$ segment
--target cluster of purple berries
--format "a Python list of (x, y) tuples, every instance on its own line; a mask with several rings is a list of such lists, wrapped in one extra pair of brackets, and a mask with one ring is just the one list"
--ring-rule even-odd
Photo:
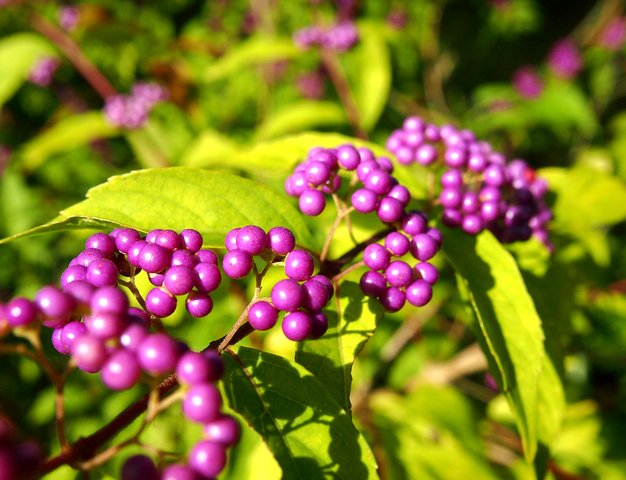
[(54, 75), (60, 65), (60, 61), (54, 57), (43, 57), (36, 62), (31, 69), (28, 76), (29, 81), (34, 84), (43, 87), (48, 87), (52, 81)]
[(36, 442), (29, 440), (20, 440), (16, 437), (16, 433), (13, 425), (6, 416), (0, 414), (0, 480), (10, 480), (32, 478), (34, 473), (43, 460), (42, 452), (39, 446)]
[(155, 105), (160, 102), (165, 101), (168, 97), (167, 91), (157, 84), (140, 82), (134, 85), (129, 95), (115, 95), (107, 99), (104, 109), (105, 116), (109, 122), (115, 126), (131, 129), (137, 129), (144, 125), (148, 118), (150, 112)]
[(267, 232), (257, 226), (250, 225), (232, 230), (226, 236), (225, 244), (228, 251), (223, 260), (223, 270), (230, 278), (240, 278), (250, 273), (253, 268), (255, 255), (269, 263), (284, 261), (284, 270), (287, 277), (274, 285), (271, 292), (271, 300), (259, 300), (252, 304), (248, 311), (248, 322), (255, 330), (269, 330), (277, 323), (280, 312), (286, 312), (282, 322), (282, 330), (286, 337), (294, 341), (300, 341), (309, 338), (319, 338), (325, 333), (328, 327), (327, 317), (322, 311), (331, 299), (334, 291), (331, 281), (323, 275), (313, 275), (315, 267), (314, 259), (308, 251), (295, 248), (295, 238), (292, 232), (284, 227), (274, 227)]
[(319, 26), (312, 26), (301, 29), (294, 34), (294, 41), (300, 48), (307, 49), (316, 46), (321, 48), (339, 52), (345, 52), (351, 49), (359, 40), (359, 34), (356, 25), (351, 21), (346, 20), (336, 24), (328, 28), (323, 28)]
[(336, 148), (326, 148), (317, 147), (310, 150), (305, 161), (299, 164), (285, 182), (285, 190), (290, 195), (299, 198), (299, 208), (305, 214), (315, 216), (321, 214), (326, 205), (326, 194), (336, 193), (343, 183), (339, 174), (341, 169), (355, 172), (356, 178), (355, 183), (361, 182), (362, 187), (355, 190), (351, 196), (352, 208), (361, 213), (375, 212), (382, 222), (392, 224), (401, 220), (405, 213), (405, 208), (411, 198), (407, 188), (403, 186), (392, 176), (393, 163), (386, 157), (377, 157), (367, 148), (356, 148), (351, 145), (343, 145)]
[(393, 132), (387, 141), (387, 148), (394, 153), (400, 163), (405, 164), (418, 163), (425, 166), (442, 163), (445, 169), (440, 180), (442, 188), (439, 195), (439, 202), (443, 208), (442, 219), (447, 226), (460, 227), (467, 233), (474, 235), (488, 228), (503, 242), (525, 241), (534, 235), (549, 247), (547, 224), (551, 218), (551, 213), (544, 201), (548, 183), (536, 176), (535, 172), (522, 159), (507, 163), (505, 156), (493, 150), (489, 143), (477, 140), (470, 130), (459, 130), (449, 125), (437, 126), (427, 123), (419, 117), (410, 117), (405, 120), (402, 128)]
[[(399, 311), (407, 302), (418, 307), (426, 305), (432, 299), (432, 288), (439, 278), (438, 270), (433, 264), (428, 262), (440, 250), (443, 239), (439, 230), (428, 226), (427, 218), (419, 212), (408, 212), (403, 218), (398, 229), (388, 234), (381, 243), (370, 243), (363, 252), (363, 262), (370, 269), (361, 276), (360, 288), (366, 295), (377, 298), (388, 312)], [(401, 260), (408, 254), (419, 262), (412, 266), (407, 261)]]

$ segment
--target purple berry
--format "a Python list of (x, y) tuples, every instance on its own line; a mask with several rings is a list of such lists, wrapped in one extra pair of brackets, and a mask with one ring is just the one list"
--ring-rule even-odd
[(182, 409), (185, 416), (192, 421), (200, 423), (206, 423), (214, 420), (218, 418), (220, 411), (222, 402), (219, 390), (213, 385), (209, 383), (198, 383), (192, 385), (187, 392), (182, 403)]
[(180, 237), (182, 244), (190, 253), (194, 253), (198, 252), (201, 248), (203, 243), (203, 238), (201, 234), (197, 231), (193, 229), (185, 229), (180, 232)]
[(199, 442), (194, 446), (189, 454), (188, 460), (190, 465), (196, 472), (205, 477), (212, 478), (216, 477), (224, 468), (226, 464), (226, 446), (209, 440), (204, 440)]
[(388, 266), (391, 256), (389, 252), (386, 248), (379, 244), (373, 243), (366, 247), (363, 253), (363, 261), (370, 269), (375, 270), (383, 270)]
[(72, 297), (68, 294), (53, 286), (47, 286), (40, 289), (36, 296), (35, 301), (39, 309), (46, 317), (58, 319), (66, 319), (72, 312), (75, 303)]
[(167, 317), (175, 311), (177, 303), (176, 297), (166, 290), (157, 286), (149, 291), (145, 298), (146, 308), (149, 313), (161, 318)]
[(296, 311), (286, 314), (282, 322), (282, 328), (283, 332), (287, 338), (293, 341), (301, 341), (307, 338), (312, 331), (313, 323), (311, 316), (307, 313), (299, 311)]
[(324, 275), (319, 274), (314, 276), (309, 280), (314, 281), (315, 281), (322, 284), (327, 290), (329, 296), (329, 300), (333, 296), (334, 292), (334, 288), (332, 282), (328, 277)]
[(96, 373), (101, 369), (107, 357), (106, 347), (103, 340), (89, 334), (83, 334), (74, 339), (71, 351), (73, 360), (75, 361), (78, 368), (89, 373)]
[(380, 202), (377, 212), (378, 217), (382, 222), (387, 223), (393, 223), (399, 221), (404, 213), (404, 206), (401, 202), (394, 198), (390, 197), (383, 197)]
[(200, 479), (194, 470), (189, 466), (181, 464), (173, 464), (168, 466), (163, 470), (161, 475), (160, 480), (200, 480)]
[(420, 164), (425, 166), (430, 165), (436, 161), (437, 157), (437, 151), (435, 147), (429, 144), (424, 144), (417, 149), (415, 153), (415, 160)]
[(409, 285), (406, 289), (406, 300), (410, 303), (415, 306), (423, 306), (427, 304), (432, 298), (432, 288), (431, 284), (424, 280), (418, 279)]
[(312, 276), (314, 268), (314, 260), (310, 253), (304, 250), (294, 250), (288, 254), (285, 260), (285, 267), (284, 265), (285, 274), (290, 278), (297, 281), (303, 281), (308, 280)]
[(241, 228), (238, 232), (236, 237), (237, 249), (248, 253), (252, 255), (259, 255), (264, 249), (267, 242), (267, 236), (264, 230), (257, 226), (249, 225)]
[(457, 190), (463, 187), (464, 183), (463, 180), (463, 176), (460, 170), (453, 169), (449, 170), (442, 174), (441, 179), (441, 183), (442, 187), (447, 188), (455, 189)]
[(427, 224), (427, 220), (424, 215), (418, 212), (408, 212), (401, 218), (401, 229), (409, 235), (414, 235), (426, 232)]
[(365, 187), (373, 191), (379, 195), (384, 195), (388, 193), (391, 189), (392, 185), (392, 177), (386, 171), (382, 170), (372, 170), (365, 178), (364, 182)]
[(182, 241), (178, 233), (172, 230), (166, 229), (160, 231), (156, 236), (155, 240), (155, 244), (159, 245), (167, 250), (172, 251), (181, 246)]
[(90, 307), (93, 313), (110, 312), (108, 313), (125, 314), (129, 306), (128, 296), (119, 288), (114, 286), (105, 286), (94, 291), (91, 297), (90, 303)]
[(327, 182), (330, 178), (331, 174), (331, 169), (325, 162), (314, 160), (307, 163), (305, 171), (306, 176), (308, 181), (312, 184), (316, 186), (322, 185)]
[(292, 279), (285, 279), (276, 283), (272, 289), (271, 296), (273, 305), (279, 310), (293, 312), (303, 305), (304, 295), (303, 287), (296, 281)]
[(61, 277), (61, 287), (64, 288), (69, 284), (77, 280), (86, 280), (86, 276), (87, 268), (81, 265), (75, 264), (76, 265), (69, 266), (65, 269)]
[(408, 189), (402, 185), (397, 184), (392, 187), (387, 196), (394, 198), (399, 201), (405, 206), (409, 203), (411, 197), (410, 193)]
[(419, 234), (413, 237), (411, 244), (411, 254), (417, 259), (421, 261), (426, 261), (432, 258), (437, 252), (439, 248), (438, 242), (431, 236), (427, 234)]
[(194, 267), (197, 277), (196, 287), (203, 293), (210, 293), (217, 289), (221, 282), (221, 274), (218, 266), (214, 264), (200, 263)]
[(378, 198), (377, 194), (373, 191), (366, 188), (362, 188), (357, 190), (352, 194), (351, 199), (352, 206), (360, 213), (368, 213), (373, 211), (377, 208), (378, 204)]
[(356, 148), (351, 145), (343, 145), (337, 148), (337, 156), (338, 162), (341, 166), (347, 170), (353, 170), (357, 168), (361, 160), (359, 153)]
[(141, 374), (141, 368), (134, 353), (125, 349), (119, 349), (112, 354), (104, 364), (101, 373), (101, 378), (104, 384), (109, 388), (113, 390), (123, 390), (128, 389), (136, 384)]
[(278, 255), (286, 255), (294, 249), (295, 245), (295, 237), (289, 229), (284, 227), (279, 226), (271, 228), (268, 233), (269, 245), (272, 251)]
[(252, 257), (249, 253), (235, 249), (226, 253), (223, 259), (223, 270), (226, 275), (234, 279), (241, 278), (249, 274), (252, 269), (253, 263)]
[(188, 351), (181, 356), (176, 365), (176, 373), (180, 381), (189, 385), (202, 384), (209, 381), (209, 377), (211, 365), (207, 359), (203, 354), (198, 352)]
[(241, 433), (241, 428), (239, 422), (231, 415), (222, 414), (216, 419), (204, 425), (203, 431), (203, 435), (205, 439), (230, 447), (234, 446), (239, 440)]
[(390, 285), (396, 287), (405, 287), (413, 280), (413, 270), (407, 263), (400, 260), (390, 262), (389, 266), (385, 270), (385, 278)]
[(125, 329), (120, 336), (120, 344), (128, 350), (132, 351), (136, 351), (140, 343), (148, 336), (149, 332), (145, 326), (137, 322), (132, 322)]
[(420, 278), (432, 285), (436, 283), (439, 277), (439, 273), (436, 267), (429, 263), (425, 262), (419, 262), (414, 268), (419, 278)]
[(373, 297), (378, 297), (384, 293), (387, 287), (387, 283), (384, 275), (378, 272), (374, 271), (369, 271), (364, 273), (360, 280), (359, 284), (361, 289), (365, 295)]
[(478, 215), (471, 214), (464, 216), (461, 226), (463, 230), (468, 234), (475, 235), (481, 232), (483, 228), (483, 223), (481, 217)]
[(117, 314), (105, 312), (97, 312), (84, 317), (84, 323), (89, 333), (94, 336), (101, 339), (106, 340), (116, 337), (123, 331), (126, 326), (126, 320)]
[(141, 250), (138, 257), (138, 266), (149, 273), (159, 273), (166, 269), (169, 266), (171, 258), (171, 252), (162, 246), (156, 244), (148, 243)]
[(311, 332), (308, 337), (310, 339), (316, 339), (321, 337), (325, 334), (328, 329), (328, 318), (324, 313), (320, 312), (315, 313), (311, 314), (312, 322), (312, 327)]
[(461, 191), (457, 189), (453, 188), (443, 188), (439, 195), (439, 200), (441, 204), (444, 208), (456, 208), (460, 207), (463, 199), (463, 195)]
[(248, 321), (255, 330), (267, 330), (272, 328), (276, 324), (278, 317), (278, 310), (268, 302), (262, 301), (258, 301), (251, 306), (248, 313)]
[(120, 229), (115, 236), (115, 242), (117, 250), (123, 253), (127, 253), (131, 245), (137, 241), (141, 240), (141, 236), (136, 230), (132, 229)]
[(105, 256), (110, 257), (117, 250), (116, 242), (113, 238), (104, 233), (100, 232), (92, 235), (86, 240), (85, 245), (86, 248), (91, 248), (99, 250), (103, 252)]
[(117, 266), (111, 260), (104, 258), (99, 258), (92, 261), (87, 268), (86, 277), (87, 281), (96, 287), (110, 286), (117, 284), (118, 274)]
[(185, 305), (188, 312), (192, 317), (201, 318), (209, 314), (213, 308), (213, 300), (209, 294), (196, 291), (191, 291), (186, 298)]
[(311, 216), (316, 216), (322, 213), (326, 204), (326, 200), (323, 193), (318, 190), (308, 188), (300, 195), (299, 202), (299, 209), (305, 214)]
[(401, 257), (408, 253), (410, 246), (410, 240), (406, 236), (401, 233), (396, 231), (388, 234), (384, 241), (385, 246), (388, 251), (395, 256)]
[(169, 268), (166, 272), (164, 278), (164, 285), (173, 295), (184, 295), (189, 293), (195, 285), (199, 275), (191, 268), (180, 266), (175, 266)]
[(305, 293), (303, 303), (303, 307), (312, 312), (317, 312), (323, 309), (330, 299), (327, 287), (316, 281), (312, 280), (308, 280), (302, 284)]
[(384, 308), (389, 312), (395, 312), (400, 310), (404, 306), (406, 299), (405, 293), (397, 287), (392, 286), (385, 290), (379, 298)]
[(127, 255), (128, 262), (133, 266), (139, 268), (140, 255), (142, 250), (147, 244), (147, 242), (143, 240), (137, 240), (131, 244), (128, 248)]
[(91, 262), (97, 259), (105, 258), (105, 254), (100, 250), (92, 248), (87, 248), (76, 257), (76, 263), (85, 267), (88, 267)]
[(144, 455), (135, 455), (128, 458), (124, 463), (120, 476), (121, 480), (159, 480), (160, 476), (158, 471), (152, 460), (148, 457)]
[(64, 287), (63, 290), (66, 293), (71, 296), (75, 303), (76, 304), (82, 307), (90, 305), (91, 299), (95, 289), (91, 284), (86, 281), (76, 280), (69, 284)]
[(231, 251), (232, 250), (237, 249), (237, 235), (240, 229), (241, 228), (234, 228), (228, 232), (225, 238), (225, 244), (227, 251)]
[(143, 369), (152, 374), (162, 374), (172, 372), (176, 367), (179, 354), (179, 349), (176, 341), (164, 333), (155, 333), (147, 336), (139, 345), (137, 351), (138, 360)]
[(22, 297), (16, 297), (8, 302), (5, 307), (5, 314), (8, 324), (14, 327), (26, 325), (32, 323), (36, 318), (38, 311), (36, 304), (30, 300)]
[[(196, 254), (192, 253), (188, 250), (178, 249), (173, 252), (171, 257), (170, 266), (182, 266), (186, 267), (193, 268), (202, 261), (199, 257), (200, 250)], [(211, 252), (215, 257), (215, 262), (202, 262), (205, 263), (217, 263), (217, 256)], [(211, 251), (205, 250), (203, 252), (209, 252)]]

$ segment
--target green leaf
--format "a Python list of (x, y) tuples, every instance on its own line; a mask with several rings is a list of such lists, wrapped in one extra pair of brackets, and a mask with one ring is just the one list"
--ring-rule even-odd
[(21, 151), (21, 155), (24, 168), (31, 171), (37, 168), (47, 159), (54, 154), (67, 151), (86, 144), (96, 139), (115, 136), (119, 134), (119, 129), (108, 123), (102, 113), (98, 111), (93, 111), (67, 117), (60, 121), (25, 145)]
[(384, 478), (392, 478), (396, 480), (428, 479), (453, 480), (464, 478), (493, 480), (497, 478), (485, 459), (485, 454), (482, 450), (476, 422), (467, 399), (450, 387), (439, 387), (424, 385), (405, 397), (389, 391), (380, 390), (373, 395), (370, 403), (377, 432), (380, 436), (377, 443), (381, 444), (384, 450)]
[(205, 157), (201, 163), (205, 167), (217, 165), (227, 167), (233, 167), (256, 173), (274, 176), (278, 174), (288, 175), (298, 162), (303, 160), (310, 149), (317, 146), (326, 148), (335, 147), (347, 143), (369, 148), (377, 155), (389, 155), (386, 151), (378, 145), (351, 137), (334, 133), (306, 132), (298, 134), (264, 142), (255, 145), (248, 149), (241, 149), (230, 155), (219, 157)]
[(336, 402), (349, 412), (350, 408), (350, 393), (352, 378), (351, 370), (356, 357), (375, 330), (377, 321), (382, 317), (383, 309), (379, 302), (373, 300), (363, 295), (358, 285), (352, 282), (343, 282), (336, 293), (339, 298), (339, 313), (336, 307), (337, 303), (333, 300), (329, 309), (325, 311), (329, 319), (329, 330), (321, 339), (301, 342), (296, 353), (295, 360), (306, 368), (322, 382), (334, 398)]
[(258, 64), (292, 58), (302, 54), (301, 50), (297, 48), (291, 39), (256, 36), (238, 44), (230, 50), (223, 56), (210, 65), (203, 73), (201, 80), (208, 83), (216, 81), (227, 77), (238, 72), (240, 69)]
[[(537, 450), (539, 414), (551, 409), (551, 399), (540, 393), (540, 380), (544, 367), (545, 355), (541, 322), (514, 259), (488, 231), (474, 238), (455, 230), (445, 229), (445, 241), (443, 250), (457, 272), (464, 279), (483, 340), (482, 345), (494, 371), (499, 375), (502, 387), (516, 415), (516, 422), (522, 438), (526, 459), (531, 462)], [(549, 403), (544, 408), (540, 403)]]
[(7, 243), (17, 239), (47, 233), (75, 230), (91, 229), (102, 230), (110, 230), (119, 227), (129, 227), (132, 225), (123, 224), (93, 217), (83, 216), (70, 216), (65, 218), (60, 217), (47, 223), (2, 239), (0, 239), (0, 244)]
[(179, 162), (181, 165), (191, 167), (205, 167), (212, 164), (218, 164), (221, 162), (227, 163), (232, 155), (235, 154), (240, 147), (236, 143), (226, 136), (214, 130), (205, 130), (195, 139), (183, 154)]
[(32, 33), (18, 33), (0, 40), (0, 108), (15, 93), (26, 79), (31, 68), (38, 59), (48, 56), (55, 56), (56, 52), (49, 42), (42, 37)]
[(358, 66), (354, 73), (354, 94), (360, 117), (361, 126), (367, 131), (371, 130), (376, 124), (387, 102), (391, 85), (391, 66), (388, 49), (383, 35), (384, 29), (381, 25), (371, 22), (360, 22), (359, 27), (361, 40), (353, 53), (358, 56)]
[(553, 228), (562, 231), (570, 232), (611, 225), (618, 223), (626, 219), (626, 185), (615, 177), (587, 167), (579, 167), (568, 169), (554, 167), (541, 169), (538, 173), (548, 181), (551, 191), (555, 192), (556, 198), (553, 210), (555, 218)]
[(353, 424), (350, 415), (338, 404), (322, 382), (302, 367), (278, 356), (242, 347), (234, 347), (224, 355), (226, 371), (224, 384), (229, 403), (262, 436), (283, 470), (283, 479), (378, 479), (376, 463), (368, 445)]
[(87, 194), (87, 199), (61, 212), (61, 219), (69, 217), (93, 217), (110, 222), (131, 226), (145, 232), (155, 228), (168, 228), (176, 230), (193, 227), (203, 234), (206, 246), (223, 247), (223, 238), (232, 228), (249, 224), (255, 224), (267, 229), (277, 225), (286, 226), (294, 232), (298, 243), (308, 248), (315, 249), (315, 243), (302, 218), (285, 196), (281, 196), (262, 184), (230, 174), (183, 167), (142, 170), (110, 178), (106, 183), (93, 188)]
[(310, 101), (305, 100), (298, 102), (294, 102), (284, 109), (269, 116), (265, 121), (258, 129), (255, 135), (255, 140), (263, 140), (308, 129), (315, 127), (326, 126), (336, 126), (345, 124), (346, 120), (345, 114), (342, 108), (334, 102), (322, 101)]

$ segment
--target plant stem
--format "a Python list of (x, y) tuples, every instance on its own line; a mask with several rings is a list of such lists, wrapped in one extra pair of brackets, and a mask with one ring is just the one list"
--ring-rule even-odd
[(355, 136), (361, 139), (368, 139), (367, 134), (363, 129), (361, 125), (360, 117), (353, 93), (347, 80), (341, 68), (337, 55), (332, 52), (322, 48), (320, 51), (322, 62), (328, 74), (340, 100), (345, 110), (347, 118), (354, 132)]
[(84, 54), (78, 45), (67, 35), (61, 30), (41, 16), (36, 13), (32, 13), (30, 19), (33, 28), (52, 41), (82, 75), (97, 93), (105, 100), (109, 97), (117, 94), (116, 90), (108, 80), (93, 64)]

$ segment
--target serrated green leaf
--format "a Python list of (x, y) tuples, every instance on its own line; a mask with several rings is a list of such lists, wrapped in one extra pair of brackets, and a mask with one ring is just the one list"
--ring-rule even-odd
[(537, 448), (539, 432), (539, 414), (551, 410), (551, 405), (539, 406), (543, 402), (552, 401), (540, 392), (543, 385), (539, 382), (544, 368), (545, 355), (541, 322), (515, 261), (490, 232), (484, 232), (474, 238), (458, 231), (446, 229), (443, 250), (457, 272), (467, 285), (470, 299), (484, 341), (480, 344), (487, 347), (486, 355), (499, 374), (503, 389), (516, 415), (516, 422), (522, 438), (526, 458), (529, 462), (534, 458)]
[(305, 100), (292, 103), (286, 108), (269, 116), (265, 121), (258, 129), (255, 135), (255, 140), (265, 140), (271, 138), (294, 133), (312, 128), (326, 126), (337, 126), (345, 124), (346, 120), (345, 114), (342, 108), (334, 102), (324, 101), (312, 101)]
[(323, 383), (302, 367), (278, 356), (243, 347), (235, 347), (224, 355), (226, 370), (224, 385), (230, 405), (243, 416), (250, 425), (260, 433), (282, 468), (284, 479), (373, 479), (378, 478), (376, 463), (368, 445), (353, 424), (350, 415), (336, 402)]
[(46, 56), (55, 56), (56, 52), (50, 43), (42, 37), (33, 33), (18, 33), (5, 38), (0, 41), (0, 108), (15, 93), (26, 79), (33, 64), (39, 59)]
[(375, 331), (377, 320), (382, 317), (383, 309), (379, 302), (373, 300), (363, 295), (358, 285), (352, 282), (343, 282), (336, 293), (339, 298), (339, 313), (337, 309), (337, 302), (332, 299), (330, 308), (326, 312), (329, 319), (329, 330), (321, 339), (301, 342), (296, 353), (295, 360), (318, 378), (325, 386), (334, 398), (346, 411), (350, 411), (350, 393), (352, 378), (352, 366), (358, 354)]
[(376, 124), (387, 102), (391, 85), (391, 66), (388, 49), (383, 34), (384, 28), (380, 25), (370, 22), (360, 22), (359, 27), (361, 40), (355, 49), (354, 54), (358, 56), (358, 67), (355, 72), (354, 83), (354, 94), (362, 127), (367, 131), (371, 130)]
[(119, 129), (108, 123), (101, 111), (93, 111), (67, 117), (60, 121), (25, 145), (21, 151), (22, 162), (25, 169), (33, 170), (40, 166), (46, 159), (55, 154), (69, 150), (86, 144), (96, 139), (110, 137), (119, 134)]
[(186, 228), (195, 228), (203, 234), (206, 246), (223, 247), (223, 238), (232, 228), (249, 224), (255, 224), (267, 229), (277, 225), (287, 226), (295, 233), (298, 243), (308, 248), (315, 249), (315, 243), (302, 218), (285, 196), (281, 196), (262, 184), (230, 174), (183, 167), (142, 170), (110, 178), (106, 183), (93, 188), (87, 194), (87, 199), (61, 212), (61, 218), (86, 216), (126, 225), (146, 231), (156, 228), (168, 228), (178, 230)]
[(210, 65), (203, 73), (201, 81), (209, 83), (222, 79), (246, 67), (262, 63), (294, 58), (302, 53), (300, 49), (296, 47), (291, 39), (256, 36), (238, 44), (230, 50), (223, 56)]

